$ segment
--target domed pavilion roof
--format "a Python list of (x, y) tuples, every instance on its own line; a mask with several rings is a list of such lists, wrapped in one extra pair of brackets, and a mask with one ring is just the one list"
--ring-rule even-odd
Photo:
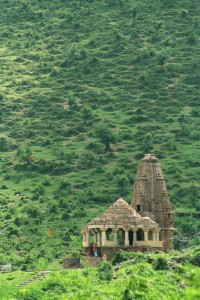
[(121, 198), (119, 198), (116, 202), (109, 207), (104, 213), (98, 215), (91, 220), (87, 225), (123, 225), (145, 225), (143, 226), (154, 225), (155, 227), (156, 223), (153, 220), (147, 217), (143, 217), (138, 214), (128, 203)]

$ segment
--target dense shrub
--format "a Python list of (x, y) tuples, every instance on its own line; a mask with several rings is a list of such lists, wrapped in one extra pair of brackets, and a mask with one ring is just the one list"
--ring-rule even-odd
[(66, 291), (67, 289), (67, 285), (66, 287), (65, 282), (63, 278), (55, 277), (57, 276), (53, 276), (46, 282), (45, 283), (42, 289), (42, 290), (47, 293), (48, 292), (56, 291), (56, 293), (61, 294), (61, 293)]
[(193, 262), (193, 264), (198, 266), (199, 268), (200, 266), (200, 247), (196, 247), (193, 251), (191, 255), (191, 259), (190, 260), (192, 264)]
[(103, 261), (105, 262), (101, 262), (98, 266), (97, 270), (97, 274), (100, 280), (104, 280), (109, 281), (112, 279), (113, 273), (113, 269), (112, 265), (110, 261)]
[(44, 295), (44, 291), (43, 293), (42, 291), (35, 288), (30, 288), (32, 289), (27, 290), (29, 289), (24, 289), (19, 291), (18, 293), (19, 297), (19, 299), (28, 300), (41, 300), (39, 299), (43, 300), (42, 299)]
[(155, 270), (161, 270), (168, 269), (168, 264), (167, 259), (163, 256), (159, 256), (161, 257), (157, 257), (153, 262), (152, 265)]
[(130, 260), (137, 262), (140, 261), (140, 262), (142, 261), (146, 261), (146, 255), (140, 252), (133, 252), (119, 251), (121, 252), (117, 252), (112, 260), (112, 262), (114, 265), (125, 261)]
[(185, 293), (186, 297), (187, 300), (197, 300), (199, 299), (200, 291), (200, 270), (198, 269), (194, 270), (192, 270), (189, 280), (189, 286), (187, 288)]

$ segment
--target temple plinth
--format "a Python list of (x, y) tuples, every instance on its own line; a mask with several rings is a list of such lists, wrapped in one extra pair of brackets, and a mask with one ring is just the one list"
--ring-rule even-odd
[(134, 185), (133, 197), (131, 205), (141, 216), (150, 218), (160, 225), (160, 229), (159, 240), (163, 240), (163, 250), (168, 251), (173, 248), (172, 238), (174, 229), (173, 210), (168, 197), (166, 185), (160, 165), (157, 159), (154, 154), (146, 154), (139, 165)]

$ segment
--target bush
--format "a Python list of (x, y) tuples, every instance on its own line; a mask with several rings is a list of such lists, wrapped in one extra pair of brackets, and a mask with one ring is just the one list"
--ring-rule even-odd
[(37, 300), (42, 299), (42, 295), (44, 294), (43, 290), (41, 293), (41, 290), (37, 290), (36, 288), (31, 288), (30, 290), (26, 289), (23, 289), (19, 291), (19, 295), (20, 299), (27, 300)]
[(105, 280), (110, 281), (112, 279), (113, 275), (113, 269), (112, 265), (110, 261), (105, 261), (101, 263), (98, 266), (97, 270), (97, 274), (100, 280)]
[(134, 262), (148, 261), (147, 260), (147, 256), (141, 252), (133, 252), (119, 251), (121, 252), (117, 252), (112, 261), (112, 262), (114, 265), (125, 261), (134, 260)]
[(9, 143), (7, 139), (8, 138), (2, 137), (0, 137), (0, 152), (5, 152), (9, 150)]
[(158, 257), (153, 261), (152, 265), (155, 271), (156, 270), (163, 270), (168, 269), (168, 263), (166, 258), (161, 256), (159, 257)]
[(193, 252), (191, 256), (191, 260), (190, 258), (191, 263), (193, 263), (193, 264), (198, 266), (199, 268), (200, 266), (200, 247), (196, 247)]
[(200, 271), (199, 269), (197, 270), (192, 270), (189, 282), (189, 286), (186, 290), (186, 299), (189, 300), (197, 300), (199, 299), (200, 291)]

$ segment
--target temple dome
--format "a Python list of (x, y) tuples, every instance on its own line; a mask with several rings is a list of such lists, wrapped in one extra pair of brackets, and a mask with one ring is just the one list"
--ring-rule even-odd
[(122, 225), (120, 224), (126, 225), (143, 224), (145, 225), (146, 223), (151, 224), (156, 224), (154, 221), (149, 218), (143, 217), (138, 214), (126, 201), (121, 198), (120, 198), (115, 202), (103, 213), (98, 215), (91, 220), (88, 224), (89, 225), (111, 225), (109, 224), (116, 225)]

